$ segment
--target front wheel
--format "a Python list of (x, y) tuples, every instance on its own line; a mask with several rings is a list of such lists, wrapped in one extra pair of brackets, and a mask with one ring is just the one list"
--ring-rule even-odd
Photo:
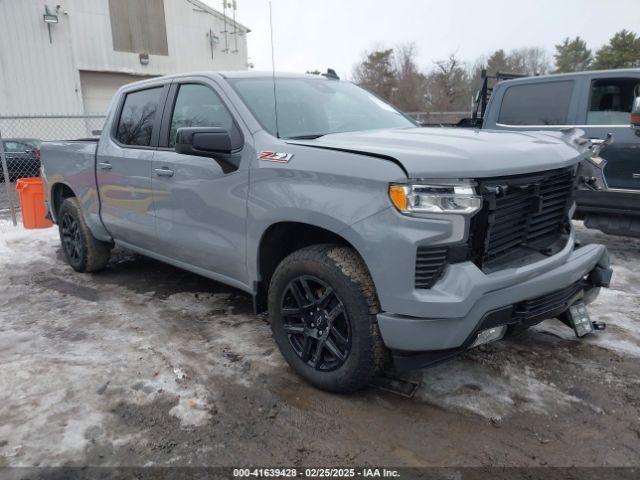
[(384, 365), (386, 352), (379, 334), (376, 318), (379, 307), (372, 281), (363, 261), (352, 248), (334, 245), (317, 245), (296, 251), (283, 260), (277, 268), (271, 280), (269, 291), (269, 310), (273, 334), (281, 352), (296, 373), (313, 385), (321, 389), (336, 392), (351, 392), (365, 387)]
[(85, 221), (78, 200), (74, 196), (64, 200), (58, 212), (57, 219), (62, 247), (67, 261), (75, 271), (86, 273), (98, 271), (105, 267), (110, 257), (111, 245), (94, 238)]

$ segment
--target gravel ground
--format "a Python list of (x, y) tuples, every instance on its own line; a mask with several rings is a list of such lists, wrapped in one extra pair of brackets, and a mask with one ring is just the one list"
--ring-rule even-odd
[(118, 250), (105, 271), (94, 275), (76, 274), (64, 263), (55, 229), (28, 231), (0, 224), (0, 460), (0, 466), (98, 465), (103, 466), (265, 465), (506, 466), (638, 466), (640, 462), (640, 295), (640, 241), (608, 236), (578, 226), (582, 241), (608, 244), (615, 271), (611, 290), (604, 290), (591, 309), (592, 318), (608, 323), (608, 329), (580, 342), (556, 320), (548, 320), (517, 338), (476, 349), (449, 362), (404, 378), (420, 384), (412, 399), (372, 387), (353, 396), (332, 395), (308, 387), (293, 374), (276, 349), (266, 321), (251, 314), (251, 299), (246, 294), (212, 281)]

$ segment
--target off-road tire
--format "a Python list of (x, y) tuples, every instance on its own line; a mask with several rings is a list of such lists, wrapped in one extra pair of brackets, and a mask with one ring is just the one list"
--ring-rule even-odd
[[(376, 315), (380, 310), (375, 288), (368, 271), (361, 257), (351, 248), (338, 245), (323, 244), (303, 248), (287, 256), (277, 267), (271, 279), (268, 295), (269, 314), (273, 335), (283, 356), (298, 375), (317, 388), (331, 392), (348, 393), (364, 388), (383, 368), (387, 361), (388, 352), (382, 341), (377, 324)], [(320, 371), (305, 363), (294, 349), (289, 340), (289, 336), (284, 330), (284, 322), (281, 310), (284, 296), (288, 285), (295, 279), (305, 275), (310, 275), (327, 283), (338, 295), (347, 313), (350, 326), (351, 346), (347, 358), (341, 366), (331, 371)]]
[[(76, 197), (71, 197), (65, 199), (59, 209), (57, 219), (62, 247), (65, 257), (70, 266), (75, 270), (82, 273), (96, 272), (104, 268), (109, 261), (112, 245), (108, 243), (97, 240), (92, 234), (87, 225), (82, 214), (80, 205)], [(69, 221), (74, 221), (77, 228), (77, 234), (76, 239), (79, 245), (76, 255), (73, 254), (65, 238), (65, 233), (62, 231), (69, 226)]]

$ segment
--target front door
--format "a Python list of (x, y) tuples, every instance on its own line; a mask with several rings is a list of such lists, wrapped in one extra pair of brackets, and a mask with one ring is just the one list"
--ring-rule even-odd
[(153, 246), (156, 232), (152, 198), (151, 183), (152, 162), (156, 147), (162, 108), (168, 86), (158, 86), (126, 93), (117, 110), (112, 131), (104, 133), (103, 138), (99, 145), (96, 170), (101, 206), (101, 218), (108, 231), (118, 240), (147, 250)]
[(604, 139), (608, 133), (612, 133), (614, 137), (614, 142), (603, 150), (601, 156), (607, 160), (604, 170), (605, 178), (609, 189), (640, 190), (640, 138), (630, 125), (630, 114), (634, 98), (640, 95), (640, 75), (635, 77), (595, 78), (590, 81), (589, 101), (584, 129), (587, 137), (594, 139)]
[(174, 151), (177, 130), (182, 127), (221, 127), (231, 132), (237, 143), (238, 155), (245, 153), (243, 136), (231, 113), (217, 92), (213, 83), (199, 79), (192, 82), (185, 80), (172, 86), (163, 121), (161, 144), (153, 161), (152, 184), (158, 241), (156, 249), (160, 254), (219, 275), (230, 283), (246, 281), (245, 237), (246, 229), (246, 205), (248, 189), (248, 162), (243, 160), (237, 170), (226, 173), (215, 158), (180, 154)]

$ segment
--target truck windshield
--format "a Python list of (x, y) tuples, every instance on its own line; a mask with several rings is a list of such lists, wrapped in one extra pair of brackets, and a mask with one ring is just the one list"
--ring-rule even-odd
[(269, 77), (247, 78), (227, 79), (265, 130), (274, 135), (278, 134), (282, 138), (315, 138), (332, 133), (390, 128), (400, 128), (417, 127), (417, 124), (393, 107), (367, 91), (351, 83), (319, 78), (276, 78), (278, 118), (278, 127), (276, 132), (273, 79)]

